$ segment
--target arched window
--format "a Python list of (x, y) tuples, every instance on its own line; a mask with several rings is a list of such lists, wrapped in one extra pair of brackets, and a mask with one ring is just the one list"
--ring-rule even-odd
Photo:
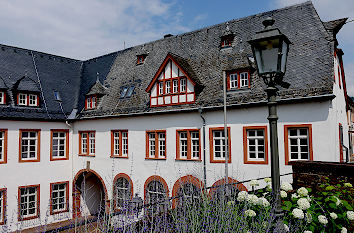
[(177, 206), (181, 206), (185, 203), (190, 204), (194, 204), (199, 203), (200, 198), (203, 187), (203, 185), (201, 181), (197, 178), (193, 176), (189, 175), (182, 177), (175, 182), (173, 189), (173, 197), (178, 197), (173, 200), (173, 209)]
[(116, 210), (127, 209), (128, 202), (131, 201), (133, 194), (133, 185), (131, 180), (128, 175), (120, 173), (115, 177), (114, 184), (114, 207)]
[(145, 203), (148, 204), (152, 204), (148, 208), (149, 213), (153, 214), (156, 213), (160, 212), (161, 210), (166, 208), (168, 204), (168, 202), (164, 202), (168, 199), (168, 187), (165, 181), (161, 177), (157, 176), (151, 176), (145, 183)]
[[(217, 181), (213, 184), (211, 190), (210, 188), (209, 195), (215, 200), (220, 200), (220, 198), (225, 196), (225, 185), (224, 187), (225, 182), (225, 178), (222, 179)], [(234, 179), (229, 177), (228, 179), (228, 183), (231, 185), (227, 185), (226, 191), (229, 197), (236, 197), (237, 193), (241, 191), (247, 191), (247, 189), (243, 184), (239, 183), (238, 182), (238, 181)]]

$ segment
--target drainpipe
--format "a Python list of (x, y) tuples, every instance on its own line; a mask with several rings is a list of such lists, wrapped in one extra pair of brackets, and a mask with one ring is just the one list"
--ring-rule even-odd
[(206, 152), (205, 143), (206, 145), (205, 138), (206, 133), (205, 135), (205, 133), (206, 121), (203, 115), (203, 109), (201, 108), (199, 108), (198, 111), (203, 122), (203, 127), (202, 125), (203, 133), (203, 162), (204, 178), (204, 187), (206, 188), (207, 185), (206, 180), (206, 155), (205, 150)]

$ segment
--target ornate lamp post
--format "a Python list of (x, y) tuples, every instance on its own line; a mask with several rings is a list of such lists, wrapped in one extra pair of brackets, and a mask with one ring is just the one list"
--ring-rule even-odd
[(269, 17), (262, 22), (266, 29), (255, 33), (257, 34), (248, 42), (251, 44), (253, 55), (256, 61), (258, 74), (262, 77), (267, 87), (266, 91), (268, 96), (268, 106), (269, 114), (268, 118), (270, 127), (271, 166), (272, 189), (275, 196), (275, 208), (276, 221), (279, 223), (280, 218), (282, 214), (280, 194), (280, 182), (279, 159), (277, 125), (278, 116), (277, 115), (277, 108), (276, 95), (278, 90), (277, 85), (288, 87), (288, 84), (283, 82), (282, 80), (285, 73), (288, 51), (290, 42), (288, 38), (277, 29), (272, 27), (275, 21)]

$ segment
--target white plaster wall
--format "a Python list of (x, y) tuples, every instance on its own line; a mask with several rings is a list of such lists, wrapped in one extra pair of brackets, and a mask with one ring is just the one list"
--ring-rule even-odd
[[(69, 213), (50, 216), (49, 211), (50, 189), (50, 183), (65, 181), (69, 181), (69, 189), (71, 194), (72, 176), (72, 154), (69, 150), (69, 160), (57, 161), (50, 161), (50, 129), (69, 129), (65, 123), (24, 121), (8, 121), (0, 120), (0, 128), (8, 129), (8, 143), (7, 164), (0, 164), (0, 188), (7, 187), (7, 225), (0, 226), (0, 232), (6, 231), (7, 226), (12, 230), (20, 229), (37, 226), (42, 220), (42, 224), (49, 221), (58, 221), (73, 216)], [(18, 186), (36, 185), (40, 183), (40, 220), (36, 219), (18, 222)], [(35, 162), (19, 163), (19, 129), (40, 129), (41, 140), (40, 149), (40, 162)], [(70, 148), (73, 137), (70, 132), (69, 136)], [(69, 194), (70, 203), (72, 203), (71, 196)]]

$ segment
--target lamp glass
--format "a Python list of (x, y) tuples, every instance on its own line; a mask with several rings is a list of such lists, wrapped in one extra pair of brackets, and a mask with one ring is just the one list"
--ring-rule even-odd
[(278, 70), (278, 59), (280, 43), (280, 39), (278, 38), (268, 40), (258, 41), (255, 46), (256, 59), (258, 67), (259, 72), (260, 74), (273, 72), (277, 72)]

